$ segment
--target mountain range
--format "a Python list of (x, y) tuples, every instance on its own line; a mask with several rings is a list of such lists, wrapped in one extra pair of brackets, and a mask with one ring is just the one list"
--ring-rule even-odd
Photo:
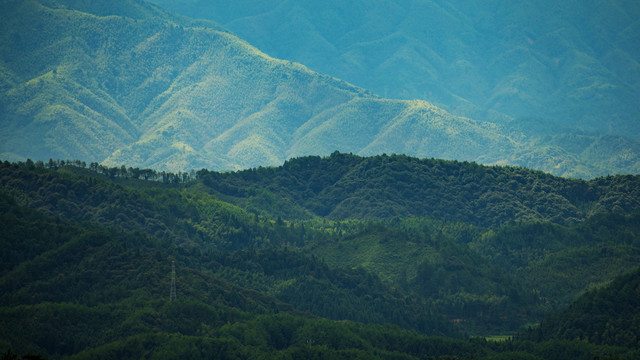
[(504, 121), (528, 117), (530, 123), (545, 119), (562, 126), (637, 137), (640, 133), (638, 109), (640, 105), (638, 35), (640, 8), (636, 2), (623, 0), (591, 1), (511, 1), (493, 0), (480, 3), (466, 0), (419, 0), (329, 1), (319, 4), (311, 0), (265, 1), (244, 0), (231, 3), (219, 0), (152, 0), (164, 7), (189, 16), (214, 20), (272, 56), (302, 63), (313, 69), (348, 81), (385, 97), (428, 100), (456, 114), (482, 120)]
[(615, 173), (638, 173), (640, 145), (630, 130), (627, 137), (588, 132), (532, 130), (529, 121), (500, 122), (454, 115), (424, 100), (393, 100), (384, 98), (331, 76), (319, 74), (298, 63), (276, 59), (267, 55), (213, 22), (182, 17), (142, 1), (120, 0), (108, 4), (66, 0), (5, 1), (1, 2), (0, 79), (2, 120), (0, 157), (12, 160), (82, 159), (88, 162), (97, 161), (109, 166), (126, 165), (176, 171), (204, 168), (223, 170), (277, 165), (289, 158), (302, 155), (327, 155), (336, 150), (364, 155), (403, 153), (416, 156), (474, 161), (489, 164), (511, 164), (540, 169), (559, 175), (588, 178)]

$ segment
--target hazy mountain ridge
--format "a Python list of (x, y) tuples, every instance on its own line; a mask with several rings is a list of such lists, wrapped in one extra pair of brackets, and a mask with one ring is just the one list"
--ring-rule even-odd
[(224, 25), (271, 55), (300, 62), (316, 70), (339, 77), (387, 97), (428, 99), (464, 115), (483, 120), (499, 120), (502, 112), (513, 118), (537, 116), (584, 129), (637, 137), (640, 64), (637, 50), (639, 6), (631, 1), (583, 2), (517, 2), (489, 1), (481, 4), (467, 1), (386, 1), (341, 3), (336, 1), (318, 5), (311, 1), (237, 2), (231, 5), (221, 1), (153, 1), (170, 9), (195, 17), (212, 19)]
[[(181, 26), (170, 19), (147, 16), (139, 19), (118, 16), (99, 17), (72, 10), (47, 8), (32, 0), (19, 5), (9, 4), (3, 16), (24, 21), (29, 17), (31, 29), (51, 28), (44, 38), (37, 39), (34, 32), (17, 23), (7, 22), (3, 53), (10, 77), (6, 84), (15, 84), (2, 99), (8, 114), (4, 153), (37, 158), (66, 157), (105, 160), (106, 164), (126, 163), (159, 168), (182, 169), (197, 167), (228, 168), (275, 164), (292, 155), (306, 152), (325, 153), (344, 146), (348, 151), (363, 151), (377, 140), (379, 130), (407, 117), (429, 124), (432, 119), (450, 125), (460, 122), (464, 133), (479, 133), (481, 149), (509, 140), (481, 129), (486, 125), (473, 121), (455, 118), (423, 102), (417, 105), (424, 113), (407, 112), (413, 105), (406, 102), (381, 100), (341, 81), (313, 73), (302, 66), (270, 58), (231, 35), (213, 29)], [(465, 140), (447, 135), (449, 126), (436, 125), (414, 132), (417, 139), (442, 136), (452, 142), (451, 149), (429, 148), (439, 154), (473, 159), (480, 148), (464, 149)], [(351, 133), (365, 131), (357, 144), (351, 144)], [(340, 123), (347, 118), (351, 120), (350, 124)], [(23, 79), (16, 85), (12, 78)], [(20, 43), (23, 37), (32, 43)]]
[(633, 173), (638, 168), (637, 142), (629, 140), (629, 146), (622, 150), (608, 145), (615, 157), (618, 151), (628, 153), (629, 160), (614, 162), (584, 153), (550, 149), (540, 144), (546, 142), (504, 125), (453, 116), (425, 101), (385, 100), (338, 79), (315, 73), (301, 65), (271, 58), (213, 23), (182, 18), (140, 1), (119, 1), (110, 5), (68, 1), (24, 2), (3, 2), (3, 37), (0, 43), (1, 107), (4, 112), (0, 153), (4, 159), (82, 158), (86, 161), (100, 161), (110, 166), (125, 164), (178, 171), (195, 168), (232, 169), (279, 164), (289, 157), (312, 154), (325, 155), (337, 150), (367, 155), (385, 153), (407, 153), (417, 156), (479, 161), (485, 163), (532, 165), (559, 175), (589, 177), (611, 173)]

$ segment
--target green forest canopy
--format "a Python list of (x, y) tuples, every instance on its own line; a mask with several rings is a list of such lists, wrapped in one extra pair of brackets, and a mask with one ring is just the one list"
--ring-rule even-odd
[[(637, 205), (637, 176), (617, 176), (586, 181), (564, 179), (520, 168), (487, 167), (469, 163), (394, 156), (362, 157), (337, 153), (331, 156), (294, 159), (277, 168), (262, 168), (230, 173), (200, 172), (173, 174), (123, 167), (112, 168), (72, 161), (5, 163), (0, 164), (0, 206), (3, 231), (0, 307), (4, 344), (22, 354), (32, 352), (54, 357), (75, 354), (80, 357), (111, 356), (139, 357), (140, 351), (170, 351), (158, 343), (171, 343), (186, 353), (224, 350), (233, 355), (256, 353), (278, 356), (309, 351), (336, 357), (399, 353), (409, 356), (456, 356), (460, 358), (486, 358), (510, 356), (557, 358), (545, 351), (553, 347), (560, 355), (579, 346), (572, 340), (544, 331), (540, 337), (501, 344), (426, 337), (436, 335), (461, 339), (471, 335), (514, 334), (573, 300), (590, 287), (600, 287), (637, 266), (640, 256)], [(590, 358), (597, 354), (627, 354), (635, 348), (631, 342), (606, 341), (577, 350), (575, 358)], [(488, 210), (495, 206), (531, 206), (537, 196), (550, 207), (528, 208), (537, 218), (500, 217), (503, 212)], [(495, 215), (484, 222), (447, 206), (475, 201), (477, 212)], [(170, 261), (178, 263), (178, 302), (168, 302)], [(376, 336), (413, 338), (423, 347), (380, 342)], [(418, 197), (436, 191), (449, 202), (423, 205)], [(474, 200), (488, 189), (501, 194), (502, 203)], [(561, 198), (574, 208), (573, 212), (555, 211), (553, 199)], [(363, 201), (373, 204), (371, 213), (363, 212)], [(336, 339), (317, 340), (323, 331)], [(619, 333), (631, 332), (620, 322)], [(527, 188), (531, 194), (516, 194)]]

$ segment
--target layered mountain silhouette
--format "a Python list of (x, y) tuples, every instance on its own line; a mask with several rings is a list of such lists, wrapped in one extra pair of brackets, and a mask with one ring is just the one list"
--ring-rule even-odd
[(638, 172), (640, 146), (632, 137), (622, 142), (618, 136), (606, 137), (585, 133), (559, 139), (556, 135), (547, 138), (520, 127), (452, 115), (427, 101), (385, 99), (336, 78), (316, 73), (297, 63), (272, 58), (213, 22), (183, 18), (142, 1), (120, 0), (107, 3), (64, 0), (30, 0), (1, 2), (0, 79), (0, 108), (3, 114), (0, 136), (0, 156), (8, 160), (66, 158), (101, 162), (109, 166), (127, 165), (176, 171), (201, 168), (232, 169), (281, 164), (287, 158), (302, 155), (325, 155), (337, 150), (365, 155), (385, 153), (404, 153), (416, 156), (477, 161), (489, 164), (513, 164), (541, 169), (560, 175), (589, 177), (618, 172)]

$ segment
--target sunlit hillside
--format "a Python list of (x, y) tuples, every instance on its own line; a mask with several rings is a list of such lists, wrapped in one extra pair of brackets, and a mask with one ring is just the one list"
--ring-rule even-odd
[(4, 114), (0, 134), (0, 156), (5, 159), (78, 159), (101, 162), (110, 166), (126, 164), (174, 171), (194, 169), (234, 169), (278, 164), (295, 155), (327, 155), (336, 150), (365, 155), (404, 153), (414, 156), (476, 161), (488, 164), (513, 164), (541, 169), (558, 175), (580, 177), (639, 172), (638, 142), (585, 134), (580, 138), (546, 139), (520, 127), (454, 116), (427, 101), (384, 99), (336, 78), (314, 72), (299, 64), (273, 58), (210, 22), (193, 20), (173, 15), (145, 2), (121, 0), (109, 3), (90, 3), (67, 0), (43, 1), (2, 1), (0, 55), (1, 106)]

